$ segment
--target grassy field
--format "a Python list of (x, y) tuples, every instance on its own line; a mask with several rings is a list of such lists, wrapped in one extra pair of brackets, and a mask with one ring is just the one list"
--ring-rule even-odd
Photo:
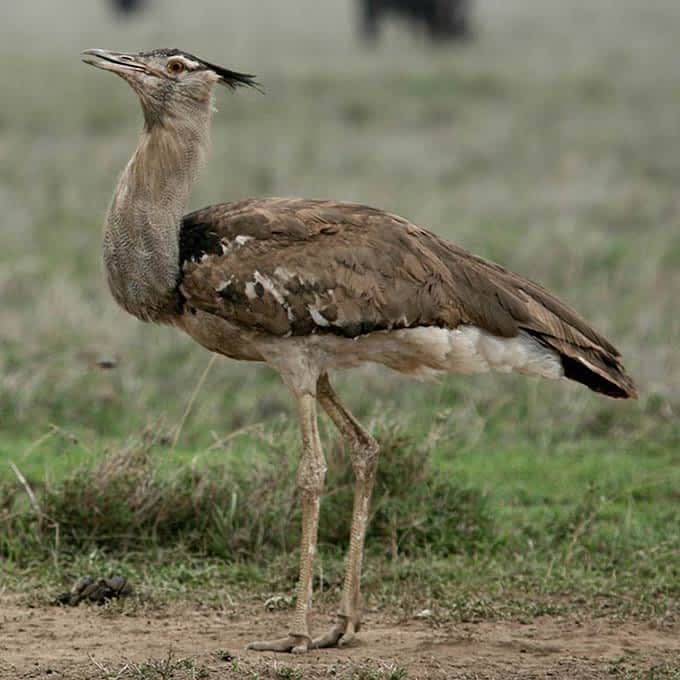
[[(519, 620), (545, 615), (611, 616), (677, 627), (680, 620), (680, 264), (679, 7), (663, 0), (481, 1), (477, 4), (478, 39), (466, 47), (433, 49), (393, 24), (376, 50), (358, 49), (350, 1), (278, 3), (159, 1), (134, 24), (115, 23), (101, 3), (73, 0), (64, 7), (38, 0), (3, 9), (0, 80), (0, 569), (0, 591), (28, 593), (42, 603), (83, 573), (124, 572), (154, 601), (187, 600), (215, 603), (225, 596), (249, 601), (292, 591), (298, 518), (293, 487), (297, 437), (285, 388), (268, 368), (216, 361), (189, 413), (186, 408), (210, 356), (173, 330), (142, 325), (114, 306), (103, 283), (100, 260), (101, 223), (117, 175), (131, 153), (140, 123), (139, 106), (124, 83), (79, 63), (79, 51), (92, 46), (126, 50), (175, 45), (237, 69), (258, 73), (267, 93), (219, 94), (211, 160), (194, 193), (191, 207), (256, 195), (297, 195), (355, 200), (390, 209), (544, 284), (582, 312), (620, 348), (642, 394), (636, 403), (613, 403), (574, 385), (504, 376), (450, 377), (437, 384), (415, 383), (372, 367), (337, 378), (342, 395), (385, 444), (365, 578), (368, 603), (408, 615), (427, 607), (440, 622)], [(331, 471), (321, 538), (322, 607), (337, 596), (350, 503), (350, 472), (332, 429), (323, 425)], [(639, 677), (621, 661), (619, 677)]]

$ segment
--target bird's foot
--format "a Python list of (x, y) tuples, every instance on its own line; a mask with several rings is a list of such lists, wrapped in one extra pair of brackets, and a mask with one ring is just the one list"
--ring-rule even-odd
[(345, 616), (340, 615), (336, 624), (326, 633), (316, 638), (312, 641), (311, 646), (314, 649), (337, 647), (342, 648), (352, 645), (356, 640), (356, 634), (360, 628), (360, 622)]
[(291, 635), (283, 638), (267, 641), (259, 641), (251, 643), (246, 648), (255, 651), (262, 651), (285, 652), (296, 654), (303, 654), (310, 650), (313, 646), (311, 638), (303, 635)]

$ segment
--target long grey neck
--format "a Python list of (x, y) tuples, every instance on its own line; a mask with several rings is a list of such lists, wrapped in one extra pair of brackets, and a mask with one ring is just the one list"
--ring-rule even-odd
[(108, 284), (115, 299), (125, 310), (145, 321), (168, 322), (177, 309), (176, 289), (180, 274), (179, 251), (179, 233), (191, 188), (203, 163), (208, 142), (211, 108), (209, 103), (182, 117), (152, 124), (147, 122), (137, 149), (120, 177), (106, 220), (104, 232), (104, 261)]

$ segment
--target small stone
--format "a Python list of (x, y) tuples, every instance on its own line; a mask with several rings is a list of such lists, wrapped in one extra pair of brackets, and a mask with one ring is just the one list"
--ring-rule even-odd
[(97, 367), (103, 370), (114, 370), (117, 366), (117, 360), (112, 357), (102, 357), (96, 360)]
[(55, 604), (59, 604), (72, 606), (76, 606), (83, 601), (87, 601), (102, 604), (112, 599), (127, 597), (134, 593), (134, 589), (127, 579), (121, 576), (113, 576), (109, 578), (101, 578), (96, 581), (89, 575), (78, 580), (70, 591), (57, 597)]
[(264, 604), (265, 608), (270, 611), (281, 610), (290, 608), (293, 604), (293, 598), (289, 596), (276, 595), (278, 596), (273, 596), (266, 600)]

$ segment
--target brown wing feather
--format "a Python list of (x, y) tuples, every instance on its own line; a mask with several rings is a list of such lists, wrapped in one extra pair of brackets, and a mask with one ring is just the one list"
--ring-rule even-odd
[(212, 206), (185, 217), (181, 238), (183, 267), (181, 290), (188, 304), (247, 327), (280, 336), (330, 332), (352, 337), (379, 330), (419, 326), (455, 327), (461, 324), (474, 324), (497, 336), (515, 337), (521, 329), (561, 355), (566, 375), (612, 397), (635, 397), (635, 388), (621, 366), (618, 351), (579, 315), (540, 286), (472, 254), (394, 215), (357, 204), (291, 199), (262, 199)]
[[(316, 332), (333, 332), (352, 337), (377, 330), (422, 325), (457, 326), (460, 322), (459, 310), (446, 302), (451, 282), (449, 273), (439, 260), (404, 228), (407, 223), (384, 213), (361, 206), (317, 201), (297, 201), (286, 199), (270, 199), (212, 207), (186, 217), (183, 232), (187, 234), (210, 233), (203, 241), (206, 249), (184, 250), (182, 291), (189, 303), (244, 325), (278, 335), (304, 335)], [(329, 325), (321, 325), (318, 321), (321, 316)]]

